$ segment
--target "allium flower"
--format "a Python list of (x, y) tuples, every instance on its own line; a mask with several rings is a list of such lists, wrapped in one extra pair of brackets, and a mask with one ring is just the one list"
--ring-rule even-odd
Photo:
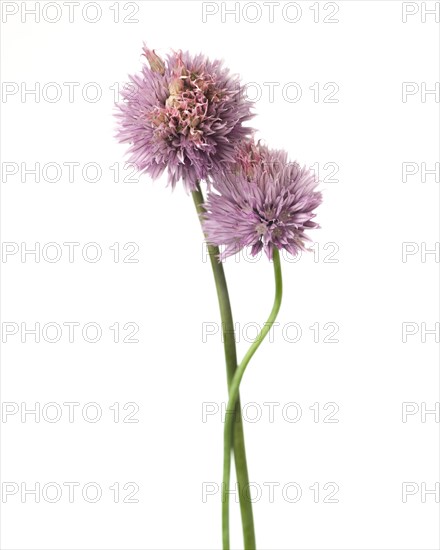
[(186, 52), (178, 52), (168, 56), (166, 63), (153, 51), (144, 46), (144, 54), (150, 66), (144, 65), (141, 75), (130, 76), (131, 85), (122, 91), (123, 100), (118, 106), (119, 129), (117, 136), (121, 142), (130, 142), (130, 162), (136, 164), (139, 170), (157, 178), (167, 167), (169, 181), (173, 188), (181, 178), (187, 190), (195, 190), (196, 180), (207, 178), (212, 170), (220, 168), (221, 163), (233, 161), (233, 153), (238, 141), (249, 135), (250, 129), (241, 125), (253, 116), (250, 111), (252, 104), (245, 98), (244, 90), (237, 77), (230, 74), (228, 69), (223, 68), (221, 60), (210, 61), (202, 55), (191, 56)]
[(305, 230), (320, 227), (312, 220), (316, 215), (312, 212), (322, 201), (321, 193), (314, 190), (317, 184), (311, 171), (301, 167), (296, 163), (289, 163), (285, 151), (271, 150), (262, 144), (251, 141), (245, 141), (238, 145), (236, 152), (236, 161), (226, 170), (220, 171), (214, 175), (214, 189), (210, 191), (206, 204), (203, 226), (208, 243), (219, 246), (224, 245), (220, 261), (247, 246), (251, 246), (251, 254), (256, 256), (263, 248), (270, 260), (272, 257), (273, 247), (286, 250), (293, 255), (305, 249), (305, 242), (310, 241)]

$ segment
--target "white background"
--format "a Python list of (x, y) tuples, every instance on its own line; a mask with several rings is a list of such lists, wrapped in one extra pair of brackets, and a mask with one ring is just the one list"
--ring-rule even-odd
[[(202, 339), (203, 329), (219, 321), (215, 290), (192, 201), (180, 186), (172, 194), (164, 178), (156, 182), (132, 174), (124, 165), (126, 147), (114, 140), (115, 85), (141, 69), (143, 40), (160, 54), (181, 48), (220, 58), (250, 86), (249, 95), (258, 98), (253, 125), (268, 145), (288, 149), (291, 158), (308, 165), (319, 163), (324, 199), (317, 216), (322, 228), (312, 233), (320, 253), (304, 255), (297, 263), (283, 261), (285, 292), (278, 326), (251, 362), (242, 384), (245, 424), (249, 471), (259, 501), (253, 505), (259, 549), (439, 549), (438, 495), (422, 493), (439, 483), (438, 415), (421, 413), (439, 406), (438, 334), (423, 334), (438, 322), (438, 255), (421, 253), (438, 245), (438, 179), (431, 173), (422, 181), (422, 162), (431, 170), (438, 157), (438, 95), (421, 93), (438, 86), (439, 32), (434, 15), (421, 16), (439, 2), (418, 3), (345, 1), (315, 4), (275, 2), (272, 23), (268, 6), (245, 2), (238, 4), (237, 15), (225, 15), (222, 3), (209, 3), (206, 21), (202, 20), (203, 2), (99, 2), (100, 20), (92, 2), (79, 2), (71, 23), (65, 3), (3, 2), (1, 74), (4, 83), (2, 103), (2, 243), (17, 243), (18, 253), (3, 257), (2, 322), (33, 324), (80, 322), (72, 344), (65, 328), (56, 344), (28, 335), (23, 344), (21, 330), (3, 344), (2, 401), (19, 407), (18, 413), (2, 416), (2, 488), (72, 482), (81, 484), (70, 504), (66, 488), (56, 504), (24, 494), (21, 490), (2, 504), (1, 549), (217, 549), (221, 542), (219, 493), (202, 499), (203, 484), (221, 484), (222, 424), (219, 412), (202, 420), (203, 403), (222, 404), (227, 394), (220, 333)], [(273, 299), (272, 267), (264, 257), (252, 263), (240, 256), (225, 263), (239, 339), (238, 352), (241, 358), (256, 330), (246, 323), (263, 323)], [(36, 416), (19, 414), (37, 404), (58, 403), (64, 413), (57, 423)], [(64, 170), (55, 183), (23, 173), (36, 164), (57, 163)], [(111, 325), (130, 323), (139, 325), (138, 343), (115, 343)], [(134, 402), (138, 405), (137, 423), (115, 422), (110, 406)], [(138, 484), (137, 503), (115, 503), (111, 485)], [(53, 242), (63, 249), (61, 260), (51, 263), (55, 248), (21, 260), (20, 251)], [(102, 340), (93, 344), (82, 339), (81, 328), (90, 321), (102, 326)], [(82, 497), (81, 488), (92, 481), (102, 488), (102, 499), (91, 504)], [(238, 503), (231, 510), (233, 547), (242, 547)], [(80, 413), (90, 401), (100, 404), (103, 419), (93, 424)], [(83, 246), (98, 242), (103, 257), (95, 263), (83, 259)], [(81, 175), (85, 163), (98, 163), (103, 174), (96, 183)], [(129, 241), (138, 244), (137, 263), (123, 263)], [(323, 422), (326, 403), (337, 403), (336, 423)], [(323, 503), (330, 482), (338, 484), (337, 503)], [(326, 83), (337, 83), (336, 102), (324, 102)], [(292, 504), (295, 490), (281, 491), (292, 482), (302, 487), (301, 499)], [(336, 344), (322, 341), (330, 332), (328, 323), (337, 323)], [(63, 402), (79, 402), (71, 424)], [(293, 103), (294, 88), (282, 89), (294, 81), (302, 88), (302, 98)], [(64, 242), (80, 242), (71, 263)], [(418, 172), (402, 181), (402, 162)], [(66, 162), (80, 163), (70, 183)], [(121, 260), (116, 263), (110, 246), (120, 242)], [(403, 483), (410, 483), (415, 493), (402, 500)], [(294, 415), (292, 401), (302, 408), (298, 422), (288, 422)], [(402, 342), (403, 322), (415, 332)], [(303, 332), (294, 344), (295, 332), (288, 323), (297, 323)], [(267, 402), (278, 403), (271, 423)], [(271, 503), (267, 482), (278, 483)], [(404, 82), (415, 92), (401, 99)], [(338, 170), (330, 182), (331, 170), (325, 163), (336, 163)], [(320, 413), (318, 423), (309, 407), (316, 403)], [(36, 6), (40, 21), (24, 12)], [(318, 339), (309, 328), (317, 322), (320, 329)], [(320, 486), (319, 503), (309, 487)], [(402, 421), (402, 407), (415, 412)], [(278, 83), (271, 98), (267, 82)], [(20, 95), (40, 84), (37, 94)], [(65, 82), (75, 83), (71, 98)], [(415, 252), (402, 259), (402, 248)], [(309, 88), (318, 82), (319, 97)], [(122, 181), (115, 182), (115, 162)], [(93, 102), (97, 88), (103, 95)]]

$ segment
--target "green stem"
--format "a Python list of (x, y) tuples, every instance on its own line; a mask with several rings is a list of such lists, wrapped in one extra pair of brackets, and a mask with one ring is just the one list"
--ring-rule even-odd
[[(255, 340), (250, 347), (236, 371), (229, 388), (229, 401), (227, 406), (224, 430), (224, 455), (223, 472), (222, 495), (222, 515), (223, 537), (223, 550), (230, 550), (229, 531), (229, 486), (230, 488), (231, 449), (233, 442), (233, 434), (232, 430), (234, 418), (239, 392), (239, 386), (247, 366), (250, 360), (270, 330), (278, 314), (281, 305), (282, 295), (282, 279), (280, 259), (278, 249), (274, 248), (273, 253), (273, 260), (276, 290), (273, 307), (267, 321)], [(238, 484), (240, 499), (245, 497), (243, 493), (246, 488), (248, 491), (246, 498), (250, 499), (249, 489), (249, 485), (245, 486)]]
[[(219, 248), (209, 245), (207, 246), (213, 273), (219, 302), (226, 364), (228, 389), (230, 388), (237, 366), (236, 345), (233, 320), (226, 281), (222, 263), (218, 261)], [(231, 439), (230, 452), (233, 447), (238, 486), (249, 487), (249, 482), (240, 401), (239, 395), (237, 390), (234, 411), (232, 416), (235, 420)], [(255, 550), (256, 546), (252, 506), (251, 499), (242, 495), (240, 497), (240, 506), (243, 530), (244, 546), (245, 550)], [(193, 198), (199, 217), (204, 211), (204, 199), (198, 182), (197, 187), (192, 193)]]

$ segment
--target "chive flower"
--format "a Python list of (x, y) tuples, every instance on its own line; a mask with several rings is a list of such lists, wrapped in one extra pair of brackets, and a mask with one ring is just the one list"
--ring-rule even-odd
[(205, 206), (205, 212), (203, 218), (203, 226), (208, 244), (224, 247), (218, 259), (222, 260), (250, 245), (253, 257), (263, 249), (270, 260), (275, 246), (279, 250), (284, 249), (294, 256), (301, 250), (306, 250), (305, 243), (311, 239), (306, 235), (307, 230), (319, 227), (313, 220), (315, 216), (314, 210), (322, 201), (322, 194), (316, 190), (317, 184), (313, 172), (295, 162), (288, 162), (287, 153), (281, 150), (272, 150), (263, 145), (252, 140), (244, 140), (236, 147), (235, 162), (213, 174), (213, 182)]
[(208, 179), (212, 171), (218, 170), (222, 164), (232, 161), (236, 145), (250, 134), (251, 130), (242, 124), (254, 116), (251, 112), (252, 103), (248, 101), (238, 77), (230, 74), (221, 61), (211, 61), (201, 54), (193, 56), (186, 52), (179, 51), (168, 55), (165, 61), (144, 45), (143, 52), (150, 66), (144, 65), (141, 73), (130, 77), (130, 85), (121, 90), (123, 100), (117, 106), (118, 131), (117, 136), (120, 142), (129, 143), (129, 161), (137, 166), (138, 170), (156, 179), (167, 169), (169, 182), (173, 188), (180, 179), (187, 191), (195, 191), (198, 180)]

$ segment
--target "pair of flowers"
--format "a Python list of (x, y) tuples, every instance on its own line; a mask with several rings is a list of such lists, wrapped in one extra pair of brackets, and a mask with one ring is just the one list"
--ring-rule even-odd
[(309, 239), (305, 231), (316, 227), (314, 210), (322, 201), (313, 173), (294, 162), (288, 162), (287, 152), (270, 149), (258, 142), (254, 142), (252, 129), (242, 124), (253, 117), (251, 110), (253, 105), (245, 96), (245, 86), (223, 66), (221, 61), (210, 61), (202, 55), (192, 56), (186, 52), (171, 53), (165, 62), (153, 51), (144, 46), (144, 54), (150, 65), (143, 65), (142, 74), (130, 77), (132, 85), (124, 91), (117, 115), (119, 124), (118, 137), (120, 141), (130, 143), (130, 160), (139, 170), (156, 179), (167, 169), (169, 183), (174, 187), (180, 180), (188, 191), (196, 190), (200, 179), (208, 182), (209, 191), (203, 214), (203, 226), (207, 242), (216, 246), (222, 246), (221, 260), (249, 245), (255, 256), (263, 249), (271, 260), (274, 248), (286, 250), (293, 255), (304, 248)]
[[(244, 493), (249, 487), (243, 431), (239, 406), (239, 387), (247, 365), (273, 325), (281, 305), (282, 283), (279, 249), (284, 249), (293, 255), (304, 248), (307, 240), (306, 230), (316, 227), (314, 210), (322, 200), (312, 173), (295, 162), (289, 163), (285, 151), (270, 149), (254, 140), (252, 129), (243, 124), (252, 118), (252, 103), (247, 100), (244, 87), (219, 61), (210, 61), (201, 55), (193, 56), (185, 52), (172, 53), (165, 62), (155, 52), (143, 47), (149, 66), (144, 64), (141, 75), (131, 76), (131, 84), (123, 93), (123, 100), (118, 106), (119, 140), (130, 144), (130, 160), (143, 172), (156, 179), (167, 169), (169, 182), (173, 188), (180, 180), (193, 197), (208, 244), (221, 312), (229, 395), (224, 432), (224, 449), (222, 499), (223, 549), (229, 550), (229, 490), (232, 452), (235, 458), (245, 550), (256, 548), (251, 499)], [(276, 286), (274, 305), (267, 321), (241, 362), (237, 364), (233, 321), (226, 281), (221, 260), (247, 246), (251, 247), (251, 254), (256, 256), (262, 249), (273, 262)], [(200, 180), (207, 181), (208, 193), (206, 202), (200, 187)]]

